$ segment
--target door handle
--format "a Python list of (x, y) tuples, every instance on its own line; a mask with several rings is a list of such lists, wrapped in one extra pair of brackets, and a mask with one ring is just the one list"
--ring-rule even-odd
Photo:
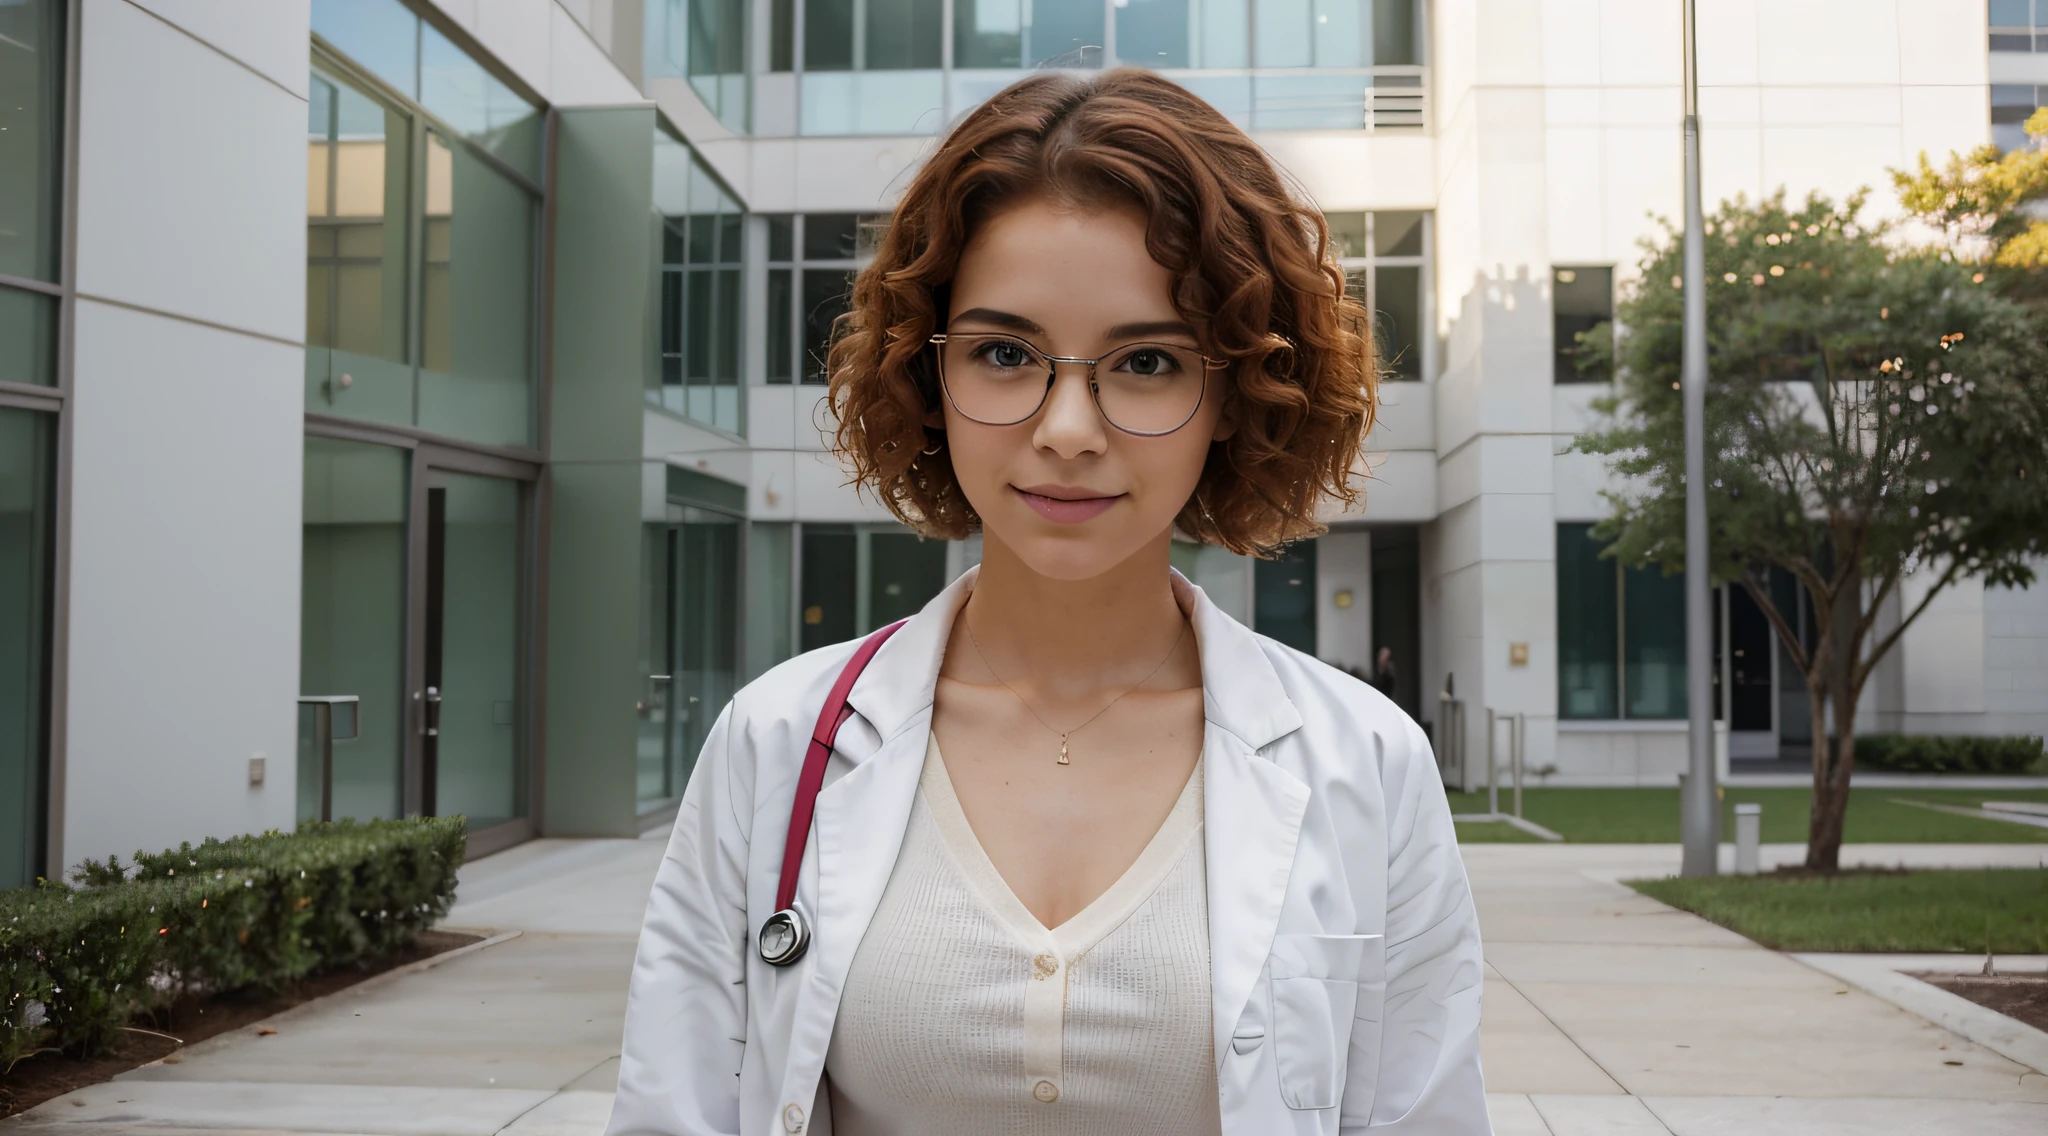
[(437, 737), (442, 697), (436, 686), (427, 686), (423, 694), (415, 692), (415, 701), (421, 703), (421, 735), (427, 737)]

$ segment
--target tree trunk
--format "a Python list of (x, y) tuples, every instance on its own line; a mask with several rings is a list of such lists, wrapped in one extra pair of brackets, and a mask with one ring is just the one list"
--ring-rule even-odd
[[(1830, 649), (1815, 671), (1825, 672), (1825, 690), (1810, 690), (1816, 716), (1813, 733), (1814, 789), (1805, 866), (1811, 870), (1831, 872), (1838, 870), (1853, 763), (1854, 717), (1860, 691), (1853, 672), (1861, 649), (1856, 634), (1864, 593), (1860, 577), (1853, 574), (1837, 588), (1828, 611)], [(1832, 732), (1818, 713), (1831, 703), (1833, 713)]]

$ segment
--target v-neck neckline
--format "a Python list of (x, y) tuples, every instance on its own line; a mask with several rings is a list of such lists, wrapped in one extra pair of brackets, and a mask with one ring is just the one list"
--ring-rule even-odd
[(1057, 927), (1047, 928), (1022, 902), (986, 853), (959, 801), (934, 735), (930, 737), (919, 787), (941, 837), (970, 886), (1018, 937), (1035, 945), (1051, 944), (1062, 958), (1071, 959), (1084, 953), (1125, 922), (1162, 884), (1201, 829), (1203, 813), (1204, 758), (1199, 757), (1167, 816), (1136, 858), (1106, 890)]

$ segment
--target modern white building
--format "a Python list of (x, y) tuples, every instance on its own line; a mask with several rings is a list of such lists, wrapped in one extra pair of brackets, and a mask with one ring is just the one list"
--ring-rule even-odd
[[(1476, 757), (1487, 710), (1525, 717), (1528, 761), (1559, 783), (1670, 784), (1684, 760), (1680, 585), (1598, 559), (1583, 530), (1604, 513), (1605, 470), (1567, 448), (1601, 390), (1560, 362), (1559, 345), (1610, 315), (1644, 238), (1680, 209), (1680, 4), (1655, 0), (0, 0), (0, 885), (94, 857), (330, 816), (466, 813), (479, 852), (536, 834), (630, 834), (674, 806), (708, 721), (737, 685), (793, 652), (849, 637), (913, 609), (976, 558), (975, 544), (922, 542), (851, 491), (825, 447), (819, 345), (896, 192), (944, 126), (1032, 67), (1157, 67), (1241, 122), (1324, 208), (1390, 357), (1365, 506), (1271, 563), (1187, 546), (1182, 568), (1259, 629), (1350, 668), (1392, 649), (1398, 700), (1438, 733), (1453, 688)], [(1707, 197), (1885, 189), (1888, 168), (2006, 136), (2048, 84), (2048, 0), (1701, 0), (1699, 33)], [(1979, 733), (2048, 732), (2048, 593), (1962, 587), (1908, 635), (1870, 704), (1870, 728)], [(1724, 603), (1719, 695), (1735, 758), (1797, 759), (1808, 736), (1803, 695), (1746, 599)]]

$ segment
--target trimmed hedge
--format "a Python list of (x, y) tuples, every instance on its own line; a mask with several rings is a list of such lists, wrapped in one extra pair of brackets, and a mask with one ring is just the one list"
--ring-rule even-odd
[(85, 1057), (107, 1051), (130, 1020), (186, 994), (279, 989), (323, 967), (371, 962), (409, 944), (447, 912), (466, 844), (462, 817), (308, 825), (291, 834), (273, 832), (136, 856), (133, 865), (87, 861), (75, 875), (76, 887), (43, 880), (37, 887), (0, 891), (0, 1073), (26, 1053), (50, 1049)]
[(1876, 735), (1858, 736), (1855, 740), (1855, 763), (1858, 768), (1898, 772), (2024, 775), (2043, 765), (2044, 739), (2034, 736)]

